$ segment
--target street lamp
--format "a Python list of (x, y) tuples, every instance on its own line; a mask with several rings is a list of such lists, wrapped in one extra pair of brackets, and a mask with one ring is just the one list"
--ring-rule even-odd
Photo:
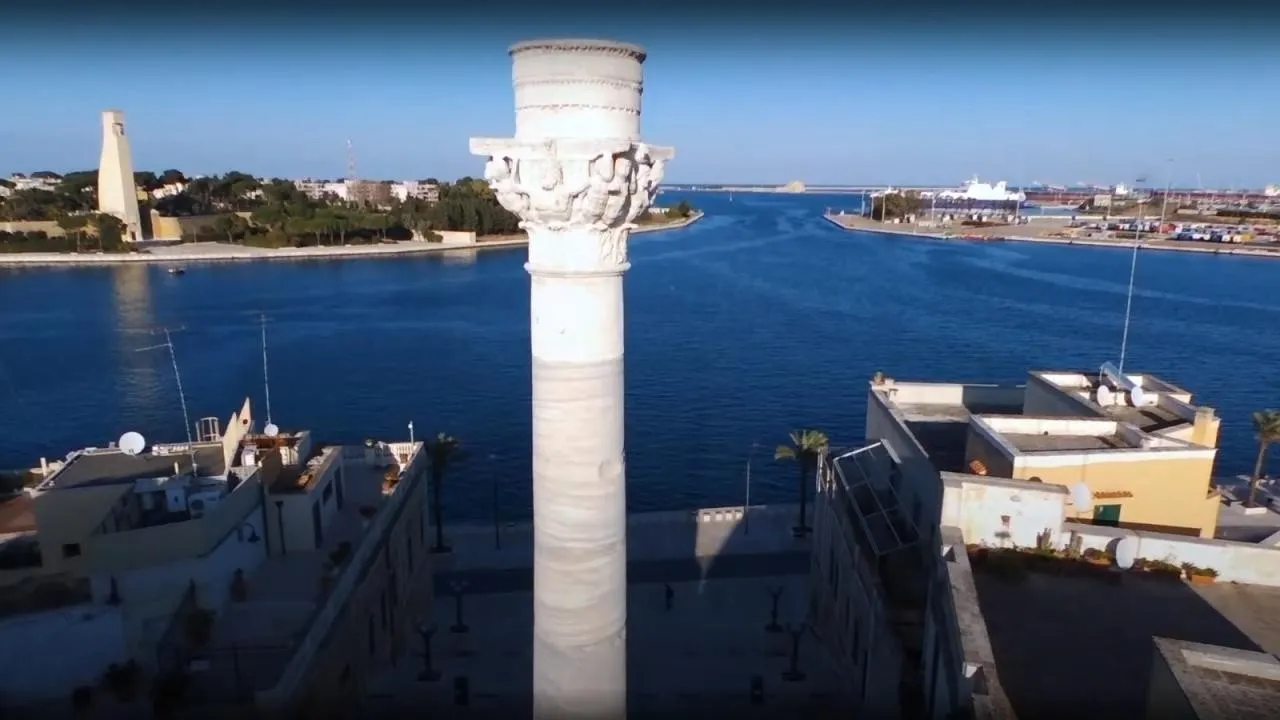
[(781, 675), (786, 682), (797, 682), (805, 680), (806, 676), (799, 668), (799, 650), (802, 637), (807, 628), (806, 623), (802, 622), (797, 624), (788, 624), (787, 630), (791, 637), (790, 668)]
[(467, 581), (457, 580), (450, 582), (450, 587), (455, 599), (455, 622), (450, 631), (455, 634), (468, 632), (469, 628), (464, 621), (463, 604), (463, 598), (465, 590), (468, 585)]
[(746, 467), (743, 516), (743, 527), (744, 535), (749, 533), (749, 515), (750, 503), (751, 481), (751, 469), (753, 456), (758, 444), (753, 440)]
[(411, 446), (414, 442), (414, 425), (413, 421), (409, 421), (407, 426), (409, 435), (409, 442)]
[(431, 649), (431, 640), (437, 628), (433, 625), (428, 626), (424, 620), (420, 620), (415, 628), (420, 636), (423, 647), (422, 654), (424, 666), (418, 677), (420, 682), (431, 682), (438, 681), (441, 677), (441, 672), (433, 668)]
[(1166, 160), (1167, 165), (1166, 178), (1167, 182), (1161, 209), (1160, 221), (1161, 229), (1164, 226), (1171, 187), (1172, 179), (1172, 171), (1173, 157)]

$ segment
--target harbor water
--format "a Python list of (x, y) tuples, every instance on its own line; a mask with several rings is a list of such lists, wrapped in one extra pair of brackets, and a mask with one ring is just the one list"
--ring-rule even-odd
[[(1130, 254), (1124, 249), (940, 241), (845, 232), (822, 220), (823, 209), (850, 204), (844, 195), (668, 192), (663, 205), (687, 199), (707, 216), (687, 229), (636, 236), (627, 281), (627, 471), (633, 511), (741, 503), (748, 458), (752, 458), (752, 502), (786, 501), (795, 496), (795, 468), (773, 462), (773, 449), (793, 427), (820, 427), (840, 446), (861, 440), (868, 379), (878, 370), (902, 380), (1021, 382), (1028, 369), (1093, 369), (1119, 355)], [(246, 394), (253, 398), (259, 426), (266, 420), (259, 317), (267, 315), (272, 421), (286, 429), (311, 428), (319, 440), (405, 439), (411, 420), (418, 437), (445, 431), (461, 440), (465, 453), (447, 479), (446, 512), (451, 517), (489, 518), (493, 484), (498, 483), (504, 518), (529, 515), (530, 390), (528, 282), (522, 248), (413, 257), (190, 265), (184, 276), (169, 275), (161, 265), (0, 270), (0, 467), (29, 466), (85, 445), (104, 446), (129, 429), (158, 442), (185, 441), (183, 415), (167, 350), (141, 350), (164, 341), (154, 330), (169, 326), (191, 419), (217, 414), (224, 422)], [(1280, 299), (1274, 292), (1278, 265), (1265, 259), (1148, 252), (1139, 256), (1126, 368), (1155, 373), (1190, 390), (1224, 417), (1218, 474), (1247, 473), (1256, 453), (1248, 418), (1251, 411), (1280, 405)]]

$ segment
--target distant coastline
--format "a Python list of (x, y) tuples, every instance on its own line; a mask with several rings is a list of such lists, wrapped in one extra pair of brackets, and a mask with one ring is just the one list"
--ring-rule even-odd
[[(173, 246), (154, 252), (91, 254), (59, 253), (16, 253), (0, 254), (0, 268), (70, 266), (92, 266), (134, 264), (156, 264), (179, 265), (190, 263), (339, 259), (398, 256), (432, 253), (465, 252), (526, 246), (529, 240), (526, 235), (490, 240), (479, 239), (473, 243), (430, 243), (423, 241), (407, 241), (364, 246), (340, 246), (272, 249), (240, 246), (218, 243), (201, 243)], [(672, 222), (637, 226), (632, 234), (682, 229), (701, 219), (705, 212), (695, 211), (691, 216)]]
[[(825, 214), (825, 219), (843, 230), (878, 234), (964, 242), (1026, 242), (1030, 243), (1119, 248), (1132, 248), (1136, 241), (1127, 239), (1070, 238), (1003, 234), (1004, 227), (990, 227), (972, 230), (962, 227), (957, 228), (958, 232), (945, 232), (927, 231), (900, 225), (884, 224), (854, 215)], [(1137, 243), (1141, 249), (1221, 255), (1280, 258), (1280, 246), (1274, 250), (1256, 247), (1239, 247), (1231, 244), (1170, 240), (1142, 240)]]

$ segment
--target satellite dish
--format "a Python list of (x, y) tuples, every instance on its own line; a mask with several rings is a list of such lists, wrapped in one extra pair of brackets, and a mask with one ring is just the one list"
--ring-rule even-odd
[(268, 437), (277, 437), (280, 431), (279, 427), (273, 423), (268, 423), (264, 428), (264, 435)]
[(1103, 407), (1109, 407), (1113, 405), (1115, 399), (1113, 391), (1107, 385), (1100, 385), (1097, 389), (1096, 396), (1096, 400), (1099, 405)]
[(145, 448), (146, 444), (145, 438), (139, 432), (129, 431), (120, 436), (118, 443), (120, 450), (125, 454), (131, 456), (139, 455)]
[(1071, 487), (1071, 496), (1073, 504), (1077, 512), (1087, 512), (1093, 509), (1093, 496), (1088, 486), (1081, 482)]
[(1131, 568), (1136, 561), (1139, 541), (1136, 536), (1126, 536), (1118, 542), (1115, 552), (1115, 560), (1117, 567), (1127, 570)]
[(1145, 405), (1145, 393), (1140, 386), (1133, 386), (1129, 392), (1129, 397), (1131, 404), (1135, 407), (1139, 407)]

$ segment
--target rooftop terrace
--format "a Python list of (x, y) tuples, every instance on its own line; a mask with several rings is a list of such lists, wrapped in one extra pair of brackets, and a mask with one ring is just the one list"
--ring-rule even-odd
[[(1280, 662), (1272, 655), (1164, 638), (1154, 638), (1155, 648), (1159, 659), (1167, 667), (1183, 696), (1198, 718), (1239, 718), (1243, 720), (1258, 720), (1275, 717), (1277, 707), (1280, 703)], [(1154, 713), (1170, 716), (1176, 711), (1177, 695), (1161, 693), (1173, 689), (1156, 685), (1153, 689)], [(1162, 680), (1153, 669), (1153, 683)]]
[(185, 446), (156, 446), (149, 452), (137, 455), (127, 455), (116, 448), (88, 449), (74, 453), (66, 463), (37, 487), (42, 491), (64, 488), (131, 484), (139, 480), (172, 476), (176, 466), (181, 474), (191, 473), (193, 456), (200, 476), (207, 477), (224, 476), (227, 472), (221, 443), (196, 443), (190, 453)]
[(1133, 425), (1146, 432), (1155, 433), (1192, 422), (1196, 408), (1192, 403), (1192, 394), (1186, 390), (1151, 374), (1143, 373), (1124, 373), (1128, 378), (1143, 388), (1152, 403), (1138, 408), (1127, 404), (1100, 405), (1094, 400), (1097, 389), (1104, 383), (1098, 371), (1079, 372), (1033, 371), (1031, 376), (1052, 386), (1074, 399), (1093, 414)]
[(1132, 574), (1115, 574), (1113, 583), (1099, 577), (1072, 577), (1034, 571), (1019, 581), (976, 568), (973, 577), (1001, 685), (1018, 717), (1147, 717), (1148, 683), (1153, 656), (1153, 636), (1253, 652), (1280, 652), (1280, 589), (1224, 582), (1205, 586)]

